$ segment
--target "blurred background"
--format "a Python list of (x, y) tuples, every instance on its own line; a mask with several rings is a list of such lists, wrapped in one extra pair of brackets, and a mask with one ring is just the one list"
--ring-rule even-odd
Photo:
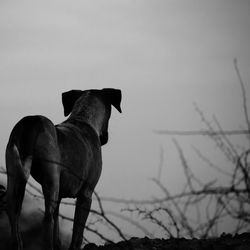
[[(96, 189), (97, 193), (107, 201), (110, 197), (124, 199), (123, 203), (105, 201), (105, 209), (122, 214), (121, 208), (131, 209), (128, 200), (152, 200), (163, 195), (158, 181), (174, 193), (182, 192), (186, 180), (183, 174), (183, 162), (180, 152), (185, 152), (185, 160), (203, 183), (212, 182), (219, 186), (226, 184), (228, 180), (223, 174), (209, 167), (202, 157), (197, 157), (197, 148), (225, 172), (233, 173), (233, 168), (218, 146), (206, 136), (184, 136), (160, 134), (156, 130), (198, 131), (209, 128), (208, 125), (219, 123), (224, 130), (248, 130), (245, 117), (242, 90), (237, 72), (237, 66), (245, 85), (244, 94), (249, 97), (250, 66), (250, 1), (217, 0), (205, 1), (191, 0), (187, 1), (175, 0), (119, 0), (69, 1), (25, 0), (21, 1), (0, 1), (0, 82), (1, 86), (0, 99), (1, 120), (0, 141), (0, 165), (5, 167), (4, 153), (10, 132), (17, 121), (27, 115), (39, 114), (47, 116), (56, 124), (64, 121), (61, 93), (68, 90), (112, 87), (122, 89), (122, 115), (113, 109), (109, 130), (110, 134), (110, 141), (103, 149), (103, 172)], [(230, 135), (231, 142), (237, 150), (243, 151), (249, 147), (248, 138), (244, 135)], [(118, 223), (128, 234), (142, 236), (146, 233), (120, 221)], [(234, 232), (235, 224), (225, 222), (218, 232)], [(153, 226), (148, 228), (151, 235), (162, 236), (167, 235)], [(72, 214), (72, 206), (62, 206), (63, 214)], [(129, 214), (129, 219), (134, 220), (134, 215)], [(37, 198), (38, 208), (42, 202)], [(133, 204), (133, 213), (138, 212)], [(2, 183), (6, 179), (2, 174)], [(238, 63), (233, 64), (236, 57)], [(98, 208), (98, 202), (93, 206)]]

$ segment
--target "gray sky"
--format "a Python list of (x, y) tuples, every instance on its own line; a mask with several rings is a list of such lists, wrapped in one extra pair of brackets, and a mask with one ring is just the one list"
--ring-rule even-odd
[[(233, 59), (237, 57), (242, 76), (247, 84), (246, 88), (249, 94), (250, 70), (250, 2), (246, 0), (211, 0), (207, 1), (193, 0), (118, 0), (67, 1), (26, 0), (22, 1), (0, 1), (0, 82), (1, 86), (0, 99), (1, 120), (0, 141), (0, 164), (4, 166), (4, 153), (9, 134), (15, 123), (23, 116), (33, 114), (42, 114), (48, 116), (53, 122), (58, 123), (64, 120), (61, 102), (61, 92), (73, 89), (83, 89), (109, 87), (120, 88), (123, 93), (122, 108), (124, 113), (113, 112), (110, 124), (110, 143), (103, 148), (104, 165), (102, 177), (96, 189), (104, 195), (120, 197), (151, 197), (155, 191), (148, 178), (156, 176), (159, 159), (159, 146), (163, 145), (165, 162), (168, 169), (163, 174), (167, 174), (166, 181), (178, 185), (177, 155), (172, 152), (171, 140), (154, 134), (153, 130), (158, 128), (186, 130), (199, 129), (203, 126), (193, 106), (195, 101), (210, 118), (215, 113), (225, 129), (237, 129), (244, 123), (239, 85), (233, 66)], [(193, 144), (192, 138), (188, 138), (186, 144)]]

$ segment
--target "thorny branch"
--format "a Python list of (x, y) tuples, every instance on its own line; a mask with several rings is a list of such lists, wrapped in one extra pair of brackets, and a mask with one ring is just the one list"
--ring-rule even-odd
[[(250, 230), (250, 149), (244, 149), (244, 145), (240, 151), (231, 141), (231, 136), (246, 135), (250, 146), (250, 121), (249, 119), (245, 86), (239, 71), (236, 58), (234, 65), (239, 80), (243, 104), (243, 112), (247, 129), (235, 130), (224, 130), (215, 116), (213, 116), (213, 124), (208, 120), (200, 108), (195, 103), (195, 108), (201, 119), (202, 123), (206, 126), (205, 130), (190, 131), (164, 130), (155, 130), (157, 134), (175, 136), (207, 136), (216, 146), (225, 157), (231, 166), (231, 170), (225, 170), (214, 163), (209, 159), (197, 148), (193, 147), (196, 154), (206, 165), (214, 170), (219, 172), (227, 178), (227, 184), (223, 185), (218, 185), (216, 180), (214, 180), (204, 183), (193, 173), (182, 148), (176, 139), (172, 139), (179, 155), (185, 179), (182, 191), (175, 194), (171, 194), (167, 187), (161, 182), (159, 177), (153, 180), (163, 193), (163, 197), (140, 202), (131, 200), (125, 200), (109, 198), (104, 199), (114, 202), (134, 204), (134, 208), (126, 209), (130, 213), (144, 214), (146, 218), (150, 219), (152, 223), (157, 224), (159, 228), (163, 228), (168, 235), (172, 236), (175, 228), (175, 237), (186, 236), (195, 237), (199, 236), (202, 237), (217, 236), (220, 231), (220, 227), (224, 220), (230, 220), (235, 229), (231, 233), (237, 233)], [(161, 216), (162, 211), (167, 211), (165, 218)], [(159, 173), (163, 170), (159, 168)]]
[(250, 122), (248, 112), (247, 103), (246, 92), (245, 85), (243, 81), (238, 67), (238, 63), (236, 57), (234, 60), (234, 64), (235, 70), (237, 74), (237, 76), (239, 80), (240, 85), (242, 93), (243, 107), (244, 115), (248, 131), (248, 132), (249, 144), (250, 142)]

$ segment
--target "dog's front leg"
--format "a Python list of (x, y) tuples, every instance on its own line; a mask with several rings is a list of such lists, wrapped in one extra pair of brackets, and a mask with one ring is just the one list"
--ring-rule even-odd
[(77, 199), (74, 218), (73, 232), (71, 244), (69, 250), (79, 250), (81, 247), (83, 239), (83, 232), (86, 222), (90, 209), (92, 200), (91, 197), (92, 196), (81, 196), (83, 197), (78, 197)]

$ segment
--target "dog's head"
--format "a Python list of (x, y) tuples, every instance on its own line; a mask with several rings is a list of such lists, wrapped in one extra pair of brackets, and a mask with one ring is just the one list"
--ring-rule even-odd
[(109, 88), (104, 88), (106, 89), (98, 90), (94, 89), (82, 91), (80, 90), (73, 90), (66, 92), (62, 93), (62, 101), (64, 109), (64, 115), (67, 116), (71, 113), (72, 118), (82, 119), (80, 120), (87, 121), (96, 130), (99, 135), (100, 141), (102, 145), (106, 144), (108, 140), (108, 124), (111, 113), (111, 105), (115, 107), (121, 114), (121, 106), (120, 108), (121, 98), (121, 90)]

